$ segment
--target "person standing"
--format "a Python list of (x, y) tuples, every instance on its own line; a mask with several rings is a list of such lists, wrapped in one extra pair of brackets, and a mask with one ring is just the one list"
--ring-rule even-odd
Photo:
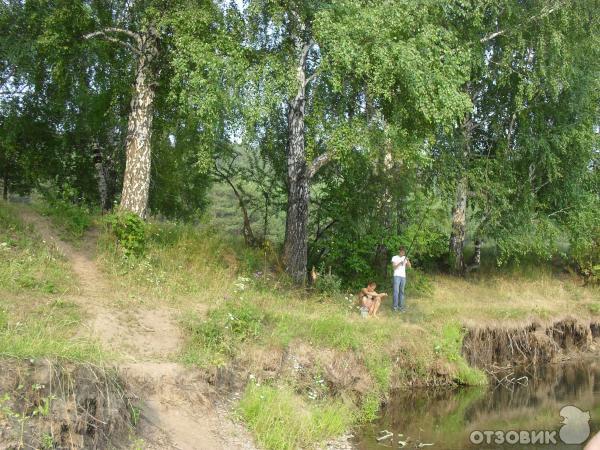
[(393, 268), (393, 310), (403, 312), (405, 311), (404, 292), (406, 281), (406, 267), (411, 268), (411, 263), (406, 254), (404, 247), (400, 247), (398, 255), (394, 255), (391, 261)]

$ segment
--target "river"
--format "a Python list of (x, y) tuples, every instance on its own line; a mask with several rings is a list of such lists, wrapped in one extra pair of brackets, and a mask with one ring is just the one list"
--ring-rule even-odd
[[(520, 370), (501, 374), (487, 387), (465, 387), (441, 390), (414, 389), (395, 392), (382, 410), (380, 419), (357, 430), (353, 445), (362, 450), (371, 450), (389, 448), (402, 448), (400, 441), (406, 442), (405, 448), (420, 448), (436, 450), (493, 449), (581, 449), (585, 444), (568, 445), (562, 440), (570, 442), (580, 441), (589, 432), (590, 437), (600, 431), (600, 360), (594, 359)], [(394, 433), (393, 437), (377, 441), (384, 430)], [(561, 409), (567, 417), (568, 424), (562, 425), (565, 418), (561, 416)], [(566, 406), (578, 407), (562, 410)], [(589, 422), (585, 412), (589, 412)]]

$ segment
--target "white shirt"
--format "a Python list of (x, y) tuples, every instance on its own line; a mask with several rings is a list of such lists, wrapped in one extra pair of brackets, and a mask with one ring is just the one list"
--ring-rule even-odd
[(394, 271), (394, 276), (406, 277), (406, 260), (407, 260), (406, 256), (404, 256), (394, 255), (391, 261), (393, 265), (400, 263), (400, 264)]

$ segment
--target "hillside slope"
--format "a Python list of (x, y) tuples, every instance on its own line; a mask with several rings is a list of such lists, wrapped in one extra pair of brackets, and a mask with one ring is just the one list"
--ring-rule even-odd
[[(143, 448), (253, 448), (254, 438), (259, 446), (272, 449), (310, 447), (340, 435), (361, 421), (372, 420), (391, 389), (423, 386), (484, 383), (491, 364), (521, 363), (527, 347), (537, 356), (538, 345), (544, 345), (546, 362), (598, 351), (600, 297), (598, 289), (580, 287), (577, 279), (541, 268), (534, 274), (499, 274), (462, 279), (439, 275), (429, 276), (429, 290), (408, 292), (408, 313), (395, 315), (386, 302), (378, 319), (361, 319), (354, 294), (348, 292), (293, 289), (276, 270), (276, 255), (246, 248), (210, 225), (192, 226), (153, 222), (145, 226), (143, 253), (127, 257), (105, 225), (105, 218), (90, 217), (89, 223), (98, 224), (80, 237), (67, 238), (63, 215), (59, 221), (51, 208), (43, 218), (33, 207), (0, 204), (0, 244), (8, 262), (0, 271), (0, 355), (22, 361), (28, 358), (65, 358), (74, 362), (116, 367), (130, 400), (131, 442)], [(486, 345), (491, 342), (518, 343), (518, 350), (507, 344), (499, 350)], [(251, 435), (231, 417), (241, 417), (255, 437)], [(578, 339), (563, 342), (559, 336), (571, 333)]]

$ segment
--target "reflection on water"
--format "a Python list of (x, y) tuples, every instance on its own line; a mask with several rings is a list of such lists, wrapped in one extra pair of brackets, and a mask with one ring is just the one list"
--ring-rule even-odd
[[(423, 390), (399, 391), (392, 396), (389, 404), (382, 410), (380, 420), (370, 424), (358, 431), (355, 443), (359, 449), (368, 450), (388, 447), (399, 448), (398, 439), (409, 440), (405, 448), (414, 448), (420, 443), (433, 443), (433, 446), (422, 447), (428, 449), (458, 450), (469, 449), (572, 449), (583, 448), (583, 445), (566, 445), (561, 442), (559, 432), (563, 418), (558, 414), (563, 406), (572, 405), (590, 413), (591, 437), (600, 430), (600, 360), (547, 366), (536, 370), (523, 370), (510, 376), (509, 379), (527, 376), (527, 381), (522, 380), (522, 384), (514, 383), (494, 384), (485, 388), (461, 388), (439, 391)], [(477, 445), (470, 442), (469, 436), (473, 430), (505, 430), (556, 431), (557, 445), (502, 445), (485, 443)], [(381, 430), (387, 430), (394, 433), (393, 444), (388, 440), (378, 444), (376, 440)]]

